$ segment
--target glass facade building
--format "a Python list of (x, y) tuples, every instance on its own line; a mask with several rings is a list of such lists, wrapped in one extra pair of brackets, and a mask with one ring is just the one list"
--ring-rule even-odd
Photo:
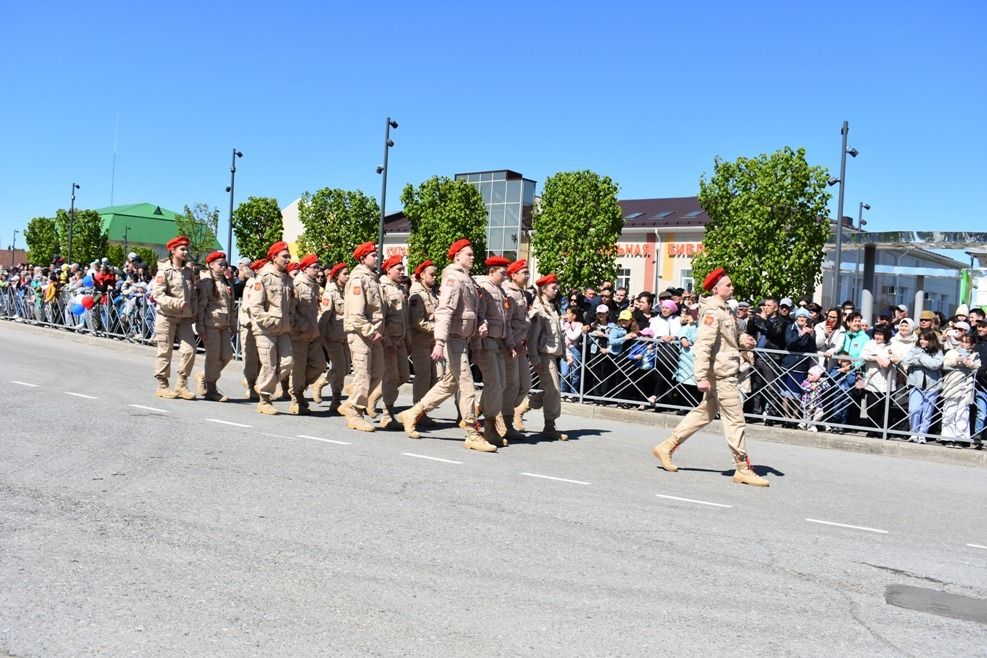
[(486, 171), (455, 174), (455, 180), (463, 180), (476, 186), (488, 211), (487, 240), (487, 255), (498, 254), (513, 260), (529, 257), (525, 232), (530, 230), (535, 197), (535, 181), (525, 178), (519, 173), (509, 170)]

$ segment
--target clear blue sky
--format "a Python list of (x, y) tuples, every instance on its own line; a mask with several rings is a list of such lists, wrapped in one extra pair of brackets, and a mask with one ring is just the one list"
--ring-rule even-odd
[(464, 171), (512, 167), (540, 183), (556, 171), (589, 168), (617, 180), (622, 198), (695, 195), (700, 174), (711, 170), (714, 157), (752, 156), (787, 146), (807, 148), (809, 161), (839, 173), (840, 123), (850, 121), (850, 144), (862, 153), (848, 164), (845, 213), (855, 215), (859, 200), (872, 204), (868, 229), (986, 229), (987, 190), (982, 167), (987, 147), (987, 4), (981, 1), (772, 3), (568, 2), (425, 3), (111, 2), (6, 2), (0, 21), (0, 145), (0, 243), (7, 247), (13, 230), (69, 204), (70, 183), (79, 182), (78, 208), (109, 206), (115, 129), (119, 117), (114, 204), (150, 201), (174, 210), (202, 201), (220, 208), (225, 239), (230, 156), (234, 145), (246, 154), (238, 164), (236, 197), (275, 196), (283, 208), (304, 191), (326, 186), (359, 189), (379, 199), (384, 117), (400, 121), (390, 159), (388, 210), (399, 209), (403, 184)]

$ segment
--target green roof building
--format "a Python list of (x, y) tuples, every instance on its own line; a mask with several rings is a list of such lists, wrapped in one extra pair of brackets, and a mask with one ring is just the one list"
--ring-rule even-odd
[[(167, 256), (166, 243), (177, 235), (176, 219), (180, 214), (151, 203), (140, 203), (96, 209), (102, 219), (102, 229), (107, 232), (109, 243), (123, 245), (127, 250), (138, 246), (152, 249), (162, 258)], [(220, 245), (213, 236), (212, 249), (222, 249)]]

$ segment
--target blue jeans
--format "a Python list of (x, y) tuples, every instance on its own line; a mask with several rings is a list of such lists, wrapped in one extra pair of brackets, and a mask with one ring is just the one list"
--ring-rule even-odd
[(580, 377), (581, 347), (572, 347), (567, 348), (567, 353), (573, 357), (571, 366), (564, 357), (561, 361), (560, 376), (561, 382), (561, 393), (572, 394), (578, 394), (580, 387)]
[(975, 395), (976, 413), (974, 427), (974, 442), (980, 442), (984, 440), (984, 431), (987, 424), (987, 389), (977, 387), (975, 390)]
[(912, 388), (909, 394), (908, 414), (911, 431), (916, 434), (927, 434), (932, 421), (940, 391), (937, 389), (928, 391), (917, 388)]

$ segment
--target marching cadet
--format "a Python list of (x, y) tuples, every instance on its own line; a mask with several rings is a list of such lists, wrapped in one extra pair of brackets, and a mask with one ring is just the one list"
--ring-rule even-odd
[(224, 252), (216, 251), (209, 254), (205, 260), (207, 268), (201, 272), (197, 287), (197, 314), (196, 324), (205, 349), (204, 373), (197, 376), (198, 394), (211, 401), (225, 402), (229, 399), (218, 390), (217, 383), (223, 370), (232, 359), (231, 335), (236, 329), (236, 316), (233, 311), (234, 297), (232, 282), (226, 278), (227, 258)]
[(505, 385), (503, 397), (503, 415), (507, 428), (507, 439), (512, 440), (524, 440), (524, 435), (520, 433), (524, 428), (522, 415), (528, 408), (528, 393), (531, 387), (530, 367), (527, 352), (527, 338), (530, 324), (528, 317), (529, 305), (525, 290), (528, 283), (529, 271), (526, 261), (522, 259), (510, 264), (507, 269), (509, 280), (504, 284), (503, 288), (511, 303), (508, 322), (514, 342), (514, 354), (505, 354)]
[(326, 363), (319, 330), (318, 318), (320, 298), (319, 285), (316, 278), (319, 268), (318, 259), (315, 254), (307, 254), (299, 262), (298, 272), (292, 281), (296, 300), (291, 330), (292, 348), (294, 362), (291, 372), (290, 390), (291, 402), (289, 413), (295, 415), (308, 414), (309, 406), (304, 396), (305, 389), (316, 381), (325, 371)]
[[(431, 354), (434, 347), (434, 316), (438, 301), (438, 296), (435, 291), (437, 269), (431, 260), (425, 260), (415, 268), (409, 296), (409, 328), (411, 348), (411, 356), (415, 374), (413, 385), (413, 402), (418, 403), (429, 390), (445, 373), (445, 361), (432, 361)], [(422, 416), (418, 423), (422, 425), (434, 424), (427, 416)]]
[[(158, 307), (155, 323), (157, 350), (155, 366), (155, 377), (158, 381), (157, 396), (168, 399), (194, 400), (196, 395), (187, 389), (188, 379), (193, 370), (196, 348), (196, 341), (193, 324), (197, 307), (195, 282), (191, 268), (187, 266), (189, 239), (179, 235), (166, 244), (170, 257), (159, 261), (153, 288), (153, 295)], [(173, 348), (176, 336), (180, 343), (177, 387), (173, 390), (168, 388)]]
[(256, 386), (260, 399), (257, 409), (260, 414), (277, 415), (277, 411), (271, 402), (279, 381), (287, 380), (293, 365), (293, 359), (291, 335), (291, 324), (295, 303), (291, 281), (286, 272), (290, 256), (287, 243), (279, 240), (270, 247), (267, 254), (269, 261), (260, 270), (254, 281), (248, 302), (252, 328), (257, 346), (260, 368)]
[(375, 428), (365, 417), (369, 395), (381, 382), (383, 371), (383, 321), (382, 296), (376, 272), (378, 261), (378, 252), (373, 242), (365, 242), (357, 247), (353, 254), (357, 263), (345, 287), (344, 316), (344, 325), (352, 359), (353, 375), (351, 394), (343, 408), (347, 410), (347, 427), (361, 431), (374, 432)]
[(435, 362), (445, 358), (448, 364), (446, 373), (425, 395), (423, 399), (397, 417), (410, 438), (421, 438), (415, 427), (421, 414), (430, 412), (459, 391), (458, 405), (466, 427), (465, 448), (484, 452), (496, 452), (497, 448), (476, 431), (475, 389), (467, 353), (468, 343), (474, 335), (487, 336), (487, 324), (477, 324), (478, 314), (482, 315), (481, 301), (475, 283), (469, 273), (474, 263), (474, 253), (469, 239), (461, 239), (451, 245), (447, 255), (454, 261), (443, 270), (434, 328), (435, 345), (431, 357)]
[(531, 351), (532, 366), (539, 376), (543, 394), (543, 411), (545, 424), (542, 436), (549, 440), (568, 440), (568, 435), (558, 431), (554, 423), (561, 414), (561, 399), (558, 360), (564, 354), (564, 341), (559, 314), (555, 306), (555, 301), (558, 295), (559, 287), (556, 274), (549, 274), (540, 278), (535, 282), (538, 292), (529, 312), (530, 323), (528, 345)]
[(255, 337), (249, 312), (250, 301), (257, 272), (269, 261), (265, 258), (252, 262), (249, 266), (251, 274), (244, 287), (238, 314), (241, 357), (243, 361), (244, 386), (251, 401), (259, 400), (259, 396), (255, 388), (260, 366)]
[(503, 411), (503, 397), (506, 375), (505, 356), (516, 357), (513, 334), (507, 324), (511, 309), (510, 300), (501, 287), (506, 278), (510, 260), (501, 256), (493, 256), (486, 259), (487, 274), (476, 278), (478, 292), (482, 300), (483, 316), (478, 318), (478, 322), (487, 324), (487, 335), (482, 337), (477, 336), (472, 339), (473, 357), (481, 371), (484, 385), (479, 404), (484, 420), (484, 438), (490, 443), (507, 446), (509, 442)]
[(344, 289), (349, 276), (349, 271), (345, 263), (336, 263), (329, 272), (325, 289), (322, 297), (319, 321), (320, 334), (324, 350), (328, 358), (330, 371), (313, 384), (313, 398), (317, 404), (321, 404), (321, 393), (325, 385), (329, 384), (332, 391), (332, 401), (330, 405), (330, 412), (339, 411), (341, 405), (345, 378), (350, 369), (349, 351), (343, 326), (344, 310)]
[(745, 430), (746, 425), (738, 388), (738, 375), (741, 363), (740, 347), (750, 349), (754, 347), (754, 338), (746, 334), (741, 337), (739, 345), (735, 318), (727, 303), (733, 295), (733, 284), (723, 268), (716, 268), (703, 280), (703, 289), (713, 295), (701, 298), (697, 337), (692, 349), (695, 358), (694, 367), (698, 390), (705, 394), (699, 405), (685, 416), (666, 441), (655, 446), (652, 451), (664, 470), (675, 473), (679, 468), (670, 460), (673, 452), (694, 433), (709, 424), (719, 412), (727, 442), (735, 462), (734, 482), (767, 488), (770, 482), (754, 473), (746, 451)]
[(379, 424), (381, 429), (388, 429), (395, 422), (393, 406), (397, 399), (399, 387), (410, 379), (407, 350), (405, 341), (407, 332), (408, 318), (405, 295), (400, 283), (406, 272), (400, 255), (393, 255), (385, 261), (381, 269), (380, 287), (383, 304), (383, 373), (381, 383), (371, 394), (368, 404), (368, 413), (375, 405), (377, 399), (383, 399), (384, 411)]

